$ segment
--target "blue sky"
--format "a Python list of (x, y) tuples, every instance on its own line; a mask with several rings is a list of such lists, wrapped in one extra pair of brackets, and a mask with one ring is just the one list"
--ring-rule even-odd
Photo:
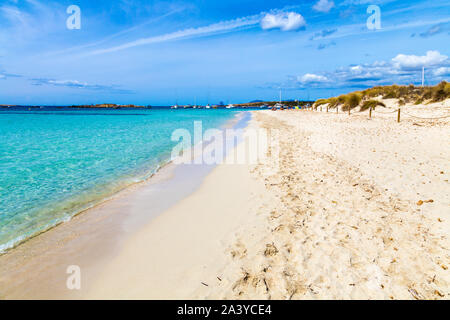
[[(129, 103), (150, 105), (192, 104), (248, 102), (255, 99), (276, 100), (281, 88), (285, 99), (321, 98), (380, 84), (419, 84), (421, 80), (421, 68), (426, 67), (426, 84), (433, 84), (450, 78), (450, 1), (341, 0), (268, 1), (230, 0), (224, 1), (204, 0), (182, 1), (104, 0), (0, 0), (0, 104), (26, 104), (65, 105), (109, 102), (123, 104)], [(66, 11), (70, 5), (79, 6), (81, 13), (81, 29), (68, 29), (66, 23), (70, 15)], [(366, 23), (371, 14), (367, 12), (369, 5), (377, 5), (381, 11), (381, 29), (370, 30)]]

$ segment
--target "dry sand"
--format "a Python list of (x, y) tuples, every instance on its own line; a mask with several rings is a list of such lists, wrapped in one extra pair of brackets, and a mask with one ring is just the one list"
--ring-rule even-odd
[(198, 288), (211, 286), (218, 281), (215, 270), (227, 264), (228, 259), (227, 246), (234, 241), (234, 233), (241, 225), (248, 226), (254, 222), (254, 205), (261, 202), (264, 197), (265, 186), (251, 176), (248, 165), (219, 165), (205, 180), (197, 191), (156, 218), (128, 241), (124, 248), (102, 273), (86, 298), (137, 299), (182, 299), (195, 297), (195, 292)]
[[(199, 189), (145, 226), (129, 240), (98, 277), (86, 298), (96, 298), (297, 299), (450, 299), (450, 264), (448, 235), (450, 228), (450, 126), (448, 120), (421, 120), (406, 117), (401, 123), (396, 123), (394, 114), (379, 114), (369, 121), (367, 113), (352, 115), (303, 111), (255, 111), (251, 126), (280, 129), (280, 165), (273, 168), (273, 174), (267, 175), (267, 169), (276, 164), (269, 158), (256, 165), (219, 165), (205, 180)], [(447, 105), (441, 104), (432, 115), (445, 114)]]

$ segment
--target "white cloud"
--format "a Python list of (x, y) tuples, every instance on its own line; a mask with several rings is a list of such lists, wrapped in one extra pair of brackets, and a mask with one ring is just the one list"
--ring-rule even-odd
[(306, 22), (302, 15), (294, 12), (290, 12), (286, 13), (284, 12), (274, 14), (266, 14), (264, 18), (261, 21), (261, 27), (265, 30), (278, 28), (284, 31), (292, 31), (297, 30), (305, 26)]
[(448, 57), (439, 53), (438, 51), (428, 51), (425, 56), (408, 55), (400, 54), (393, 58), (392, 61), (395, 67), (399, 69), (416, 69), (424, 67), (429, 67), (438, 65), (446, 61)]
[(350, 67), (350, 70), (352, 74), (354, 74), (358, 75), (363, 73), (363, 67), (359, 65), (355, 66)]
[(321, 72), (317, 74), (308, 73), (301, 76), (289, 76), (287, 82), (273, 86), (278, 87), (302, 89), (311, 87), (322, 88), (326, 88), (330, 87), (337, 88), (350, 88), (361, 89), (381, 85), (404, 84), (402, 85), (415, 84), (420, 84), (422, 75), (421, 70), (422, 65), (426, 65), (425, 78), (428, 83), (437, 83), (450, 76), (450, 59), (446, 56), (441, 54), (437, 51), (429, 51), (425, 56), (418, 56), (412, 55), (408, 56), (400, 54), (390, 61), (376, 61), (372, 63), (364, 63), (337, 68), (336, 70)]
[(324, 76), (320, 75), (307, 73), (300, 78), (300, 81), (303, 83), (318, 83), (327, 82), (328, 80), (328, 78)]
[(333, 1), (325, 0), (319, 0), (313, 7), (313, 9), (317, 11), (326, 13), (330, 11), (335, 5)]
[(438, 77), (441, 76), (443, 76), (450, 75), (450, 67), (441, 67), (439, 68), (435, 70), (434, 70), (433, 74)]

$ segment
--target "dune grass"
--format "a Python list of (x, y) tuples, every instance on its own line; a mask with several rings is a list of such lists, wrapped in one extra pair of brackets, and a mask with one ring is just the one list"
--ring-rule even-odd
[(354, 93), (351, 93), (345, 96), (344, 99), (344, 103), (343, 110), (346, 111), (350, 110), (357, 107), (360, 103), (362, 99), (362, 94), (358, 92)]
[(360, 111), (364, 111), (369, 109), (370, 108), (374, 109), (378, 106), (382, 106), (385, 107), (385, 104), (377, 100), (371, 99), (372, 100), (367, 100), (362, 103)]
[(361, 111), (366, 110), (371, 107), (382, 106), (385, 106), (374, 98), (380, 97), (383, 99), (398, 99), (399, 105), (404, 105), (408, 103), (420, 104), (444, 101), (450, 97), (450, 83), (443, 81), (435, 86), (417, 87), (413, 85), (405, 86), (394, 85), (388, 86), (379, 86), (360, 91), (358, 91), (326, 99), (319, 99), (314, 104), (316, 108), (321, 105), (328, 104), (328, 108), (335, 108), (341, 106), (344, 111), (361, 106)]
[(435, 86), (417, 87), (412, 85), (406, 86), (402, 86), (394, 85), (390, 86), (376, 87), (364, 90), (362, 93), (364, 97), (374, 97), (381, 96), (385, 99), (403, 99), (407, 103), (420, 101), (439, 102), (444, 100), (450, 98), (450, 83), (443, 81)]

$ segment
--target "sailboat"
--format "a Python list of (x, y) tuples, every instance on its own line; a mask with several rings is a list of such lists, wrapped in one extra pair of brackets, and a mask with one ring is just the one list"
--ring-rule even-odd
[(275, 106), (274, 107), (278, 109), (284, 108), (285, 107), (282, 103), (282, 89), (280, 89), (279, 103), (275, 104)]
[(176, 88), (175, 90), (176, 101), (175, 105), (172, 106), (171, 109), (178, 109), (179, 105), (178, 107), (178, 93)]
[(197, 99), (195, 96), (194, 101), (194, 105), (191, 107), (194, 109), (198, 108), (197, 103)]
[(284, 107), (281, 103), (277, 103), (277, 105), (276, 103), (274, 107), (278, 109), (282, 109), (280, 108)]

